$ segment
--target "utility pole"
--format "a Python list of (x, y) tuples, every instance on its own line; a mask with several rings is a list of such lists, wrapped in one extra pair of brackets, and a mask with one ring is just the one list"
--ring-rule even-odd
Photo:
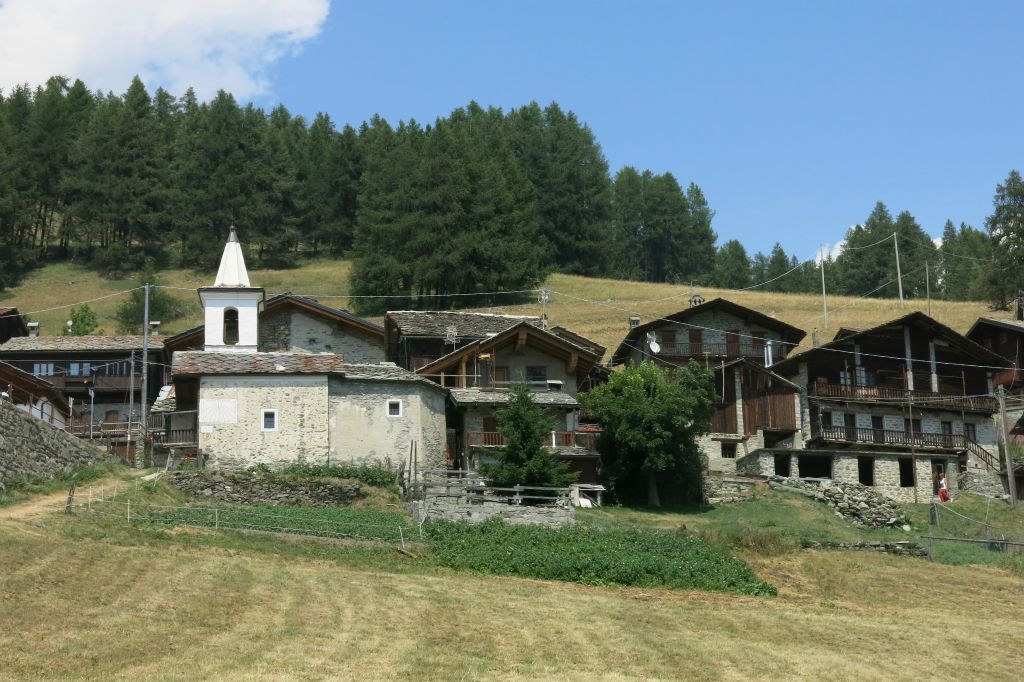
[(826, 294), (825, 277), (824, 269), (825, 263), (825, 256), (824, 245), (821, 245), (821, 259), (820, 263), (822, 292), (823, 318), (823, 328), (828, 329), (828, 314)]
[(1016, 484), (1014, 467), (1009, 445), (1008, 431), (1005, 401), (1005, 390), (1004, 386), (1000, 385), (997, 390), (997, 395), (999, 403), (1003, 452), (1007, 475), (1007, 486), (1010, 499), (1009, 501), (1011, 508), (1015, 507), (1017, 503)]
[(928, 314), (930, 317), (932, 313), (931, 309), (930, 288), (930, 280), (929, 263), (926, 259), (926, 291), (928, 306)]
[(899, 257), (897, 233), (895, 231), (893, 234), (896, 263), (898, 284), (899, 292), (900, 306), (904, 308), (904, 302), (902, 282), (900, 263)]
[(144, 465), (147, 445), (147, 410), (148, 380), (149, 323), (149, 296), (150, 286), (147, 282), (144, 286), (144, 315), (143, 334), (141, 398), (141, 419), (140, 430), (142, 438), (144, 457), (140, 460), (137, 456), (135, 463), (137, 467)]
[(913, 411), (912, 391), (907, 390), (909, 417), (909, 426), (910, 442), (912, 461), (912, 472), (914, 487), (914, 503), (918, 504), (918, 480), (916, 464), (916, 453), (915, 442), (917, 434), (914, 428)]
[(128, 444), (126, 452), (131, 450), (132, 438), (132, 418), (134, 410), (134, 378), (135, 362), (134, 351), (130, 353), (129, 370), (129, 406), (127, 426), (127, 440)]

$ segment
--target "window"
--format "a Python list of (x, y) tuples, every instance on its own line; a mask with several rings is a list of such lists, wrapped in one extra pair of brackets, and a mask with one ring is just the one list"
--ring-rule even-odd
[(33, 375), (38, 376), (54, 376), (54, 363), (50, 362), (51, 363), (33, 363)]
[(921, 420), (916, 418), (912, 420), (904, 418), (904, 431), (909, 434), (922, 434), (921, 425)]
[(509, 367), (505, 366), (497, 366), (493, 368), (493, 384), (498, 387), (503, 386), (507, 386), (509, 383)]
[(661, 342), (663, 346), (670, 347), (675, 346), (677, 342), (676, 332), (675, 328), (670, 330), (665, 330), (661, 332)]
[(821, 412), (821, 425), (824, 427), (828, 427), (832, 426), (832, 412)]
[(91, 362), (71, 362), (69, 365), (69, 376), (90, 376), (91, 372)]
[(403, 413), (403, 406), (401, 400), (387, 400), (387, 417), (401, 417)]
[(841, 370), (839, 372), (839, 384), (843, 386), (853, 386), (853, 375), (847, 371)]
[(972, 423), (964, 423), (964, 434), (966, 438), (972, 441), (977, 441), (976, 424)]
[(239, 340), (238, 309), (233, 308), (227, 308), (224, 312), (224, 318), (223, 341), (225, 345), (236, 345)]
[(113, 410), (106, 410), (103, 422), (112, 423), (120, 421), (120, 412), (115, 409)]
[(527, 366), (525, 369), (525, 377), (527, 382), (532, 385), (546, 385), (548, 377), (547, 368), (546, 366)]
[(277, 431), (277, 411), (272, 409), (264, 409), (262, 412), (261, 427), (263, 431)]
[(725, 459), (736, 459), (737, 447), (735, 443), (721, 443), (721, 457)]
[(906, 457), (901, 457), (898, 461), (899, 465), (900, 487), (914, 487), (915, 483), (915, 478), (913, 468), (913, 462), (912, 458)]

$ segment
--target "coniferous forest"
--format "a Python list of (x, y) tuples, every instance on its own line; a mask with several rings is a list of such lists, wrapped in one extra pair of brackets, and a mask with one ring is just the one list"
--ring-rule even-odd
[[(446, 307), (479, 303), (473, 297), (451, 298), (454, 293), (531, 290), (553, 271), (626, 279), (791, 292), (820, 291), (820, 265), (786, 253), (778, 243), (769, 253), (751, 254), (734, 238), (720, 244), (712, 225), (714, 212), (697, 183), (681, 183), (674, 175), (627, 166), (612, 173), (591, 128), (556, 104), (532, 103), (507, 111), (471, 103), (426, 125), (415, 121), (389, 122), (378, 116), (357, 126), (337, 125), (324, 113), (307, 120), (279, 106), (268, 112), (221, 92), (209, 102), (199, 102), (191, 90), (178, 97), (159, 88), (151, 94), (137, 77), (122, 94), (91, 92), (83, 82), (54, 76), (41, 88), (20, 87), (0, 95), (0, 288), (13, 285), (26, 271), (50, 260), (76, 260), (109, 275), (166, 267), (214, 268), (228, 224), (236, 224), (254, 267), (287, 267), (313, 257), (351, 258), (353, 294), (389, 296), (386, 307)], [(885, 297), (898, 294), (892, 234), (898, 235), (904, 296), (991, 300), (1000, 306), (1022, 286), (1023, 229), (1015, 219), (1024, 200), (1024, 183), (1015, 171), (998, 187), (986, 231), (947, 221), (939, 248), (908, 211), (894, 215), (880, 202), (846, 236), (846, 250), (825, 265), (831, 293)], [(369, 302), (362, 312), (373, 312), (386, 306)]]

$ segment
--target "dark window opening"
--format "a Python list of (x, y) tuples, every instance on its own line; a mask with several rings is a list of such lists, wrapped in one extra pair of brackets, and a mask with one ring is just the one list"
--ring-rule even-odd
[(737, 447), (735, 443), (721, 443), (721, 457), (727, 459), (735, 459), (737, 452)]
[(231, 308), (227, 308), (224, 312), (224, 319), (223, 340), (226, 345), (236, 345), (239, 340), (239, 336), (238, 313), (237, 309)]
[(898, 461), (899, 465), (900, 487), (906, 488), (909, 487), (913, 487), (915, 483), (915, 478), (913, 468), (913, 462), (912, 458), (899, 458)]
[(904, 431), (909, 434), (917, 435), (922, 433), (921, 426), (921, 420), (916, 418), (912, 420), (905, 418), (904, 421)]
[(798, 455), (799, 476), (803, 478), (815, 478), (832, 479), (832, 458), (828, 457), (807, 455)]
[(824, 427), (828, 427), (832, 426), (832, 412), (821, 412), (821, 425)]
[(884, 420), (882, 416), (872, 416), (872, 422), (873, 442), (878, 443), (884, 442)]
[(977, 441), (976, 424), (972, 423), (964, 423), (964, 434), (969, 440), (973, 441)]
[(546, 366), (527, 366), (525, 369), (525, 378), (528, 383), (535, 386), (546, 386), (547, 382), (548, 374)]
[(786, 477), (790, 477), (791, 465), (791, 455), (787, 454), (774, 454), (774, 473), (779, 476)]
[(858, 479), (860, 484), (867, 486), (874, 486), (874, 458), (862, 456), (858, 458)]

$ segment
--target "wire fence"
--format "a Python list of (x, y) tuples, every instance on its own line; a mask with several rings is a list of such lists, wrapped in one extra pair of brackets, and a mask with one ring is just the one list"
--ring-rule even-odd
[(943, 545), (958, 545), (962, 551), (969, 546), (1007, 554), (1024, 552), (1024, 542), (1010, 536), (1010, 530), (989, 522), (989, 514), (993, 500), (989, 499), (985, 519), (976, 519), (959, 512), (940, 502), (932, 502), (929, 513), (929, 531), (926, 537), (929, 558), (934, 559), (936, 547)]
[[(84, 486), (69, 492), (69, 502), (61, 507), (91, 515), (121, 520), (130, 525), (143, 525), (202, 528), (218, 531), (252, 531), (393, 544), (405, 551), (407, 542), (422, 540), (422, 526), (397, 523), (375, 523), (359, 520), (359, 511), (352, 512), (354, 519), (337, 518), (337, 514), (350, 513), (340, 508), (310, 507), (282, 507), (273, 511), (225, 505), (219, 506), (163, 505), (150, 503), (140, 493), (145, 492), (146, 482), (136, 481), (133, 485), (124, 483), (105, 486)], [(330, 513), (334, 518), (324, 517)]]

